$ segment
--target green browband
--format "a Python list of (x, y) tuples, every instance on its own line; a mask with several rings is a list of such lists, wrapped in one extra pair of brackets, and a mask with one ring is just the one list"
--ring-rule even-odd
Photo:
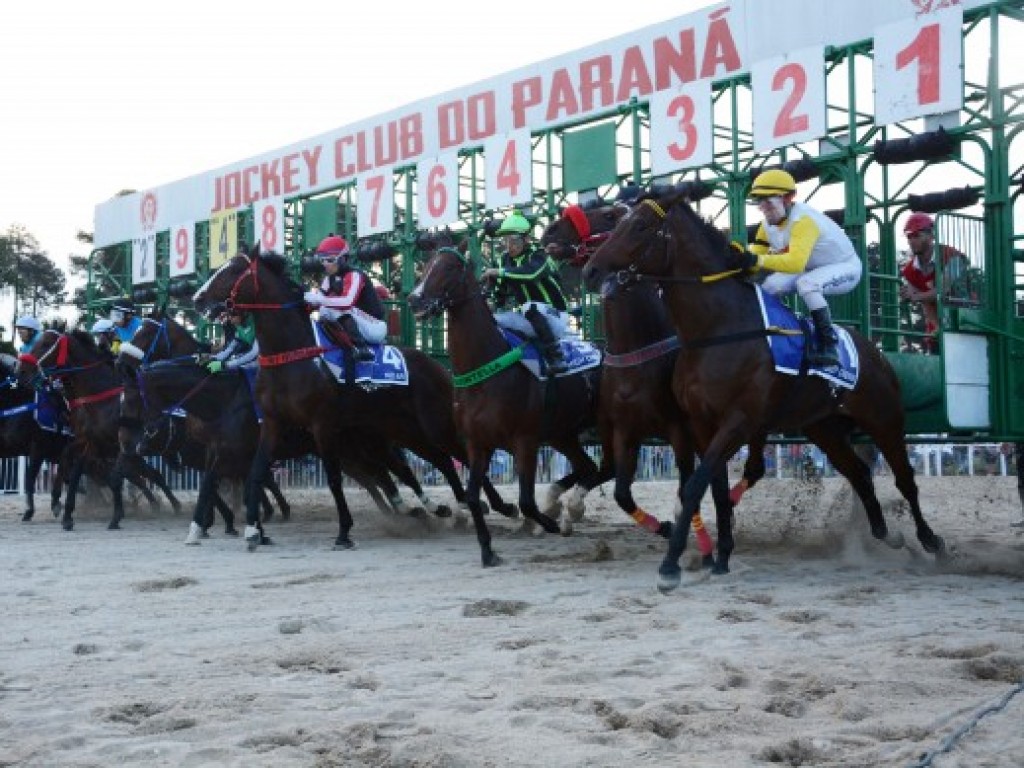
[(458, 388), (465, 388), (473, 386), (486, 380), (522, 360), (524, 344), (511, 349), (506, 353), (476, 369), (464, 374), (453, 376), (453, 385)]

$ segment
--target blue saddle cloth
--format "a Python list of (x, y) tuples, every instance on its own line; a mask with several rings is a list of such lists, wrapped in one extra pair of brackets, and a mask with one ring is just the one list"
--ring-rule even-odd
[(47, 392), (37, 392), (35, 404), (35, 418), (38, 425), (44, 430), (61, 434), (71, 434), (70, 426), (65, 417), (66, 412), (54, 403), (54, 399), (58, 395)]
[(409, 382), (409, 373), (404, 355), (398, 348), (388, 345), (370, 344), (375, 356), (373, 361), (356, 361), (354, 367), (354, 382), (348, 382), (344, 355), (347, 351), (338, 347), (317, 322), (313, 321), (318, 345), (328, 349), (321, 356), (340, 383), (408, 386)]
[[(600, 350), (592, 344), (575, 338), (567, 337), (558, 340), (567, 366), (566, 372), (557, 376), (569, 375), (600, 366), (602, 356)], [(542, 364), (543, 358), (534, 340), (524, 338), (504, 328), (499, 328), (511, 347), (523, 346), (523, 356), (520, 362), (542, 381), (547, 379), (547, 366)]]
[[(806, 340), (814, 331), (810, 318), (797, 315), (774, 296), (763, 291), (760, 285), (756, 288), (765, 327), (800, 331), (791, 335), (770, 334), (766, 337), (774, 359), (776, 371), (792, 375), (799, 375), (804, 362)], [(839, 341), (838, 349), (840, 361), (840, 366), (831, 368), (808, 367), (807, 373), (823, 378), (839, 387), (850, 389), (855, 388), (859, 375), (859, 356), (850, 334), (843, 327), (835, 326)]]

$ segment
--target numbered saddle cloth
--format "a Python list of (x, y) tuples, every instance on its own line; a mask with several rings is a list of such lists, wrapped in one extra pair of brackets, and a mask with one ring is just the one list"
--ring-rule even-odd
[(35, 404), (35, 418), (38, 425), (43, 429), (47, 431), (70, 435), (72, 430), (66, 419), (66, 412), (54, 403), (53, 398), (57, 396), (46, 392), (37, 392)]
[[(808, 339), (812, 338), (815, 331), (810, 318), (797, 315), (774, 296), (763, 291), (760, 286), (755, 285), (760, 305), (765, 329), (775, 328), (795, 333), (783, 334), (769, 333), (766, 337), (774, 359), (776, 371), (792, 375), (799, 375), (805, 364), (805, 350)], [(827, 368), (807, 367), (807, 373), (823, 378), (839, 387), (850, 389), (855, 388), (859, 375), (859, 355), (850, 335), (842, 326), (834, 326), (839, 338), (838, 347), (840, 366)]]
[(338, 347), (318, 323), (314, 323), (317, 344), (327, 350), (323, 354), (322, 358), (340, 383), (408, 386), (409, 376), (406, 360), (401, 350), (394, 346), (374, 344), (369, 345), (374, 354), (374, 361), (354, 361), (354, 379), (350, 381), (346, 372), (350, 364), (344, 357), (352, 352)]
[[(572, 337), (564, 337), (558, 340), (568, 369), (563, 373), (559, 373), (557, 377), (575, 374), (601, 365), (601, 351), (592, 344)], [(525, 366), (540, 380), (547, 380), (546, 365), (542, 374), (541, 354), (535, 340), (524, 338), (502, 327), (502, 332), (511, 347), (522, 347), (523, 353), (520, 362)]]

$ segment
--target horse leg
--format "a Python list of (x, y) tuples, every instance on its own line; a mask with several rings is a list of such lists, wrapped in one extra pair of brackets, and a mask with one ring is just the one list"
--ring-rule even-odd
[(327, 478), (328, 484), (335, 502), (339, 526), (338, 535), (334, 544), (334, 550), (345, 550), (354, 548), (355, 544), (350, 537), (350, 532), (353, 525), (353, 520), (344, 494), (340, 464), (340, 458), (332, 452), (322, 456), (322, 461)]
[(50, 468), (51, 495), (51, 512), (55, 518), (60, 517), (62, 510), (61, 496), (64, 488), (64, 478), (57, 465), (52, 460), (49, 464)]
[[(397, 445), (393, 445), (387, 450), (385, 465), (388, 471), (383, 473), (381, 479), (384, 485), (384, 490), (396, 512), (413, 516), (418, 516), (428, 511), (433, 513), (440, 517), (446, 517), (451, 515), (451, 510), (446, 507), (440, 507), (427, 497), (401, 449)], [(392, 473), (398, 480), (411, 489), (423, 505), (419, 508), (409, 508), (388, 473)]]
[(245, 539), (248, 551), (253, 552), (262, 544), (272, 544), (271, 540), (265, 534), (259, 516), (259, 491), (266, 482), (272, 460), (272, 450), (277, 438), (269, 419), (265, 419), (262, 426), (261, 438), (255, 451), (245, 485), (246, 517)]
[(283, 520), (290, 520), (291, 508), (289, 503), (284, 496), (276, 479), (272, 472), (267, 479), (266, 488), (274, 497)]
[(598, 475), (597, 467), (578, 439), (574, 437), (564, 441), (552, 442), (552, 446), (566, 457), (573, 470), (571, 474), (578, 478), (571, 487), (570, 498), (564, 508), (560, 523), (560, 529), (563, 536), (571, 535), (573, 528), (573, 523), (582, 519), (585, 510), (584, 497), (589, 490), (597, 485)]
[(727, 467), (723, 464), (711, 477), (711, 492), (716, 512), (717, 542), (717, 554), (711, 567), (711, 573), (717, 575), (729, 573), (729, 561), (734, 548), (733, 527), (733, 505), (731, 499)]
[(77, 496), (85, 461), (84, 456), (78, 454), (73, 457), (66, 485), (65, 501), (62, 519), (62, 528), (66, 531), (72, 531), (74, 527), (73, 517)]
[(879, 449), (889, 465), (893, 473), (895, 485), (910, 506), (912, 516), (915, 522), (917, 538), (926, 552), (942, 556), (945, 552), (944, 539), (934, 533), (926, 521), (920, 508), (918, 492), (913, 469), (908, 459), (906, 445), (898, 431), (880, 430), (872, 434)]
[(519, 517), (519, 510), (516, 504), (504, 501), (493, 484), (489, 477), (485, 476), (482, 482), (482, 488), (487, 497), (491, 508), (508, 518), (513, 519)]
[[(119, 471), (116, 460), (107, 476), (107, 484), (111, 491), (113, 506), (113, 515), (108, 525), (108, 530), (116, 530), (120, 529), (120, 523), (124, 516), (123, 490), (124, 486), (124, 475)], [(144, 486), (141, 486), (145, 492)]]
[(218, 501), (223, 504), (217, 492), (217, 486), (219, 482), (218, 473), (213, 469), (208, 469), (203, 475), (199, 486), (196, 503), (185, 544), (193, 546), (200, 544), (200, 539), (208, 537), (208, 530), (212, 523), (212, 507)]
[(612, 427), (614, 434), (611, 441), (611, 448), (605, 447), (605, 456), (611, 458), (615, 481), (613, 497), (622, 510), (633, 519), (635, 523), (645, 530), (665, 538), (671, 536), (672, 524), (668, 521), (662, 521), (644, 510), (636, 503), (631, 491), (631, 487), (635, 476), (641, 442), (625, 430)]
[(470, 472), (465, 492), (465, 502), (470, 511), (481, 552), (481, 559), (483, 567), (495, 567), (501, 564), (503, 560), (493, 551), (491, 535), (485, 520), (482, 506), (480, 500), (480, 489), (489, 467), (493, 451), (485, 450), (477, 452), (471, 447), (468, 452)]
[[(519, 480), (519, 506), (526, 521), (531, 521), (538, 524), (548, 533), (561, 533), (559, 523), (539, 510), (535, 497), (535, 485), (538, 450), (538, 445), (534, 439), (520, 439), (515, 446), (513, 456)], [(528, 526), (529, 522), (523, 524)]]
[(882, 541), (894, 549), (900, 549), (906, 544), (901, 533), (889, 533), (882, 509), (875, 492), (870, 468), (857, 455), (848, 441), (849, 430), (848, 423), (844, 418), (833, 417), (825, 419), (805, 428), (805, 433), (818, 447), (822, 449), (836, 470), (848, 480), (863, 505), (868, 518), (873, 537)]
[(234, 508), (242, 506), (241, 482), (233, 482), (231, 486), (232, 500), (230, 504), (223, 498), (218, 489), (220, 484), (219, 480), (215, 485), (210, 505), (205, 513), (205, 524), (204, 532), (213, 525), (215, 511), (219, 512), (225, 525), (224, 535), (239, 536), (238, 532), (234, 525)]
[(730, 501), (733, 507), (738, 505), (744, 493), (755, 485), (758, 481), (764, 477), (766, 470), (764, 460), (764, 449), (766, 445), (766, 438), (765, 434), (760, 434), (748, 444), (748, 454), (740, 480), (730, 489)]
[[(696, 459), (696, 452), (690, 433), (675, 429), (670, 438), (679, 478), (674, 516), (677, 521), (682, 514), (685, 484), (695, 471)], [(697, 547), (702, 557), (702, 567), (713, 570), (715, 565), (714, 550), (714, 543), (704, 525), (703, 518), (698, 507), (690, 519)]]
[(26, 500), (26, 507), (21, 519), (22, 522), (28, 522), (32, 520), (35, 511), (34, 502), (34, 495), (35, 487), (42, 461), (41, 457), (33, 450), (30, 454), (29, 459), (26, 463), (24, 477), (24, 484)]

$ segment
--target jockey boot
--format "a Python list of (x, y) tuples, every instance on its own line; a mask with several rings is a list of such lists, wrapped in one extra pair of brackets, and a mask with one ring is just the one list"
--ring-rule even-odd
[(830, 311), (828, 306), (811, 312), (811, 316), (815, 329), (815, 342), (808, 354), (808, 364), (815, 367), (835, 367), (839, 365), (838, 344), (838, 336), (831, 322)]
[(536, 307), (532, 307), (523, 314), (530, 323), (542, 350), (549, 374), (553, 376), (566, 372), (568, 367), (561, 349), (560, 345), (543, 314)]
[(360, 331), (356, 319), (350, 315), (342, 315), (338, 317), (337, 322), (349, 337), (353, 346), (353, 356), (356, 361), (369, 362), (375, 359), (374, 353)]

